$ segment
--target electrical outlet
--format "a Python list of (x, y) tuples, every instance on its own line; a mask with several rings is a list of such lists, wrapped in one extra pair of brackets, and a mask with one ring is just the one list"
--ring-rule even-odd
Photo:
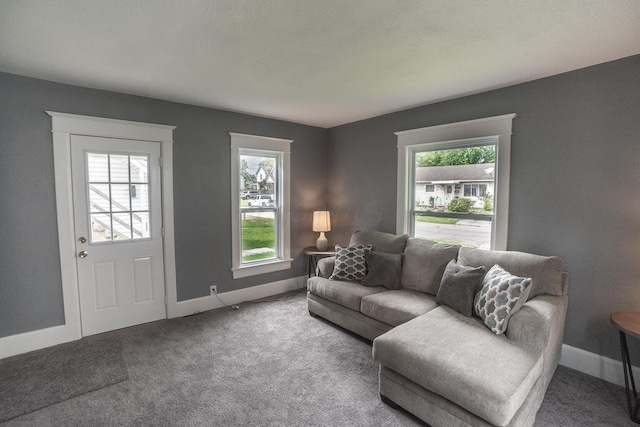
[(213, 285), (211, 286), (210, 287), (210, 295), (217, 295), (217, 285)]

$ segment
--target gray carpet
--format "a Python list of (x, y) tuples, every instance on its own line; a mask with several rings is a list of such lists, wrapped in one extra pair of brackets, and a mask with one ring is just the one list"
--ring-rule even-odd
[(5, 421), (77, 396), (112, 385), (127, 379), (127, 370), (123, 357), (120, 341), (112, 337), (90, 337), (85, 340), (66, 344), (39, 351), (0, 360), (0, 422)]
[[(305, 293), (275, 297), (272, 302), (242, 304), (241, 310), (221, 309), (186, 318), (160, 321), (92, 337), (95, 341), (118, 342), (128, 373), (128, 380), (81, 395), (7, 421), (0, 426), (127, 426), (132, 425), (177, 426), (227, 426), (231, 425), (266, 426), (419, 426), (424, 424), (403, 410), (394, 410), (379, 400), (377, 384), (377, 367), (371, 356), (371, 344), (326, 322), (307, 315)], [(623, 389), (560, 366), (537, 418), (536, 426), (633, 426), (626, 416), (626, 403)], [(49, 379), (46, 387), (57, 388), (58, 379)], [(0, 400), (0, 407), (11, 403)], [(81, 340), (80, 344), (90, 342), (91, 338)], [(52, 348), (36, 352), (47, 354)]]

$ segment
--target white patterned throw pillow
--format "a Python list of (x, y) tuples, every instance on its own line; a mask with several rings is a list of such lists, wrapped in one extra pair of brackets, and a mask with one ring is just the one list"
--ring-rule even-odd
[(481, 289), (476, 295), (474, 301), (474, 312), (481, 318), (491, 331), (499, 335), (506, 331), (510, 317), (519, 310), (526, 301), (531, 291), (532, 278), (516, 277), (496, 264), (487, 273), (483, 280)]
[(365, 257), (366, 253), (370, 251), (373, 246), (369, 245), (366, 246), (362, 245), (353, 246), (344, 248), (336, 245), (335, 265), (333, 273), (329, 279), (333, 280), (356, 281), (360, 281), (365, 278), (367, 271)]

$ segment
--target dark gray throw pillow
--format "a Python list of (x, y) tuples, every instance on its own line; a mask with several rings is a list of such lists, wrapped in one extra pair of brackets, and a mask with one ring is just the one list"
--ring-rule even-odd
[(484, 266), (476, 267), (472, 267), (461, 265), (456, 260), (452, 260), (447, 264), (436, 298), (436, 302), (445, 305), (458, 311), (469, 318), (472, 315), (475, 295), (478, 291), (482, 283), (486, 270)]
[(390, 290), (400, 289), (401, 285), (402, 261), (403, 254), (392, 254), (372, 251), (365, 254), (368, 271), (367, 275), (361, 282), (362, 285), (373, 287), (382, 286)]

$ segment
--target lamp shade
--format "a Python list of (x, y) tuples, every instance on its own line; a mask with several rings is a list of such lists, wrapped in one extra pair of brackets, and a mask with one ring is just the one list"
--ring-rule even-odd
[(326, 232), (331, 231), (330, 212), (328, 211), (313, 211), (313, 232)]

